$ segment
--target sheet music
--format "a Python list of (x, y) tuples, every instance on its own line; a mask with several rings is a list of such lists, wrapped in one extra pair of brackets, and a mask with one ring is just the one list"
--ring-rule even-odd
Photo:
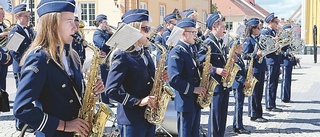
[(175, 46), (178, 42), (182, 36), (182, 35), (184, 31), (184, 29), (180, 28), (175, 26), (172, 31), (167, 41), (166, 40), (166, 45), (171, 46)]
[(123, 23), (116, 31), (110, 38), (106, 43), (107, 45), (111, 47), (118, 48), (123, 51), (127, 50), (127, 49), (140, 39), (143, 35), (141, 34), (139, 30), (129, 25)]
[(15, 32), (8, 42), (6, 46), (9, 50), (13, 50), (13, 51), (17, 52), (18, 48), (19, 50), (20, 45), (23, 41), (25, 38), (24, 36), (16, 32)]

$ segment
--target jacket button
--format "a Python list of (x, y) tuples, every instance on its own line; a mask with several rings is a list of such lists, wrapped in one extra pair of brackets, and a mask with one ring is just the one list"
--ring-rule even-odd
[(69, 99), (69, 103), (73, 103), (73, 102), (72, 98), (70, 101)]
[(66, 84), (62, 84), (62, 88), (65, 88), (66, 86)]
[(151, 82), (146, 83), (149, 85), (150, 83)]

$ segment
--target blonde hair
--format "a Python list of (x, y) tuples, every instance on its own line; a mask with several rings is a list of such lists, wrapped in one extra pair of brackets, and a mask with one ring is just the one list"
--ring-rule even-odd
[[(25, 54), (22, 59), (20, 65), (24, 64), (24, 62), (29, 53), (34, 49), (39, 46), (41, 46), (52, 60), (56, 62), (62, 62), (62, 58), (61, 56), (63, 52), (64, 48), (64, 41), (63, 43), (62, 38), (59, 34), (61, 18), (61, 13), (53, 12), (55, 13), (49, 13), (44, 15), (39, 18), (39, 21), (37, 27), (37, 34), (33, 42), (25, 53)], [(60, 46), (59, 50), (57, 55), (57, 49), (58, 51), (57, 45), (61, 45)], [(70, 52), (71, 54), (74, 52)], [(57, 60), (60, 59), (60, 61)], [(59, 64), (62, 65), (62, 63)]]

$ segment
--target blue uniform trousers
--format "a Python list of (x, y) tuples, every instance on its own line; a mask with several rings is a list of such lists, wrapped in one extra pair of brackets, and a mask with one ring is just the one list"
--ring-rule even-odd
[(267, 79), (265, 93), (266, 108), (269, 109), (277, 108), (276, 107), (276, 101), (275, 103), (277, 90), (278, 85), (280, 70), (280, 65), (267, 65), (268, 69), (267, 74)]
[(181, 137), (198, 137), (199, 135), (200, 122), (201, 110), (200, 108), (194, 108), (196, 109), (195, 112), (177, 112), (178, 132), (178, 136)]
[(235, 106), (233, 122), (233, 128), (242, 129), (243, 127), (243, 110), (244, 98), (245, 96), (242, 91), (243, 91), (243, 86), (238, 87), (240, 88), (234, 89), (233, 90), (235, 101)]
[[(104, 84), (105, 85), (106, 85), (107, 75), (108, 77), (108, 72), (109, 70), (107, 65), (103, 64), (104, 65), (100, 65), (101, 74), (101, 78)], [(110, 104), (109, 98), (107, 97), (105, 92), (103, 93), (101, 93), (101, 100), (103, 103)]]
[(228, 105), (229, 99), (229, 91), (228, 93), (225, 89), (223, 92), (215, 92), (213, 96), (211, 104), (210, 115), (208, 123), (208, 137), (223, 137), (225, 132), (227, 116)]
[(286, 102), (289, 101), (290, 101), (291, 93), (291, 88), (292, 74), (293, 66), (291, 65), (287, 65), (289, 66), (284, 66), (283, 68), (282, 79), (281, 100)]
[(150, 123), (146, 120), (142, 122), (142, 123), (130, 125), (118, 125), (121, 136), (122, 137), (154, 137), (155, 135), (155, 130), (156, 126)]
[(265, 72), (262, 72), (258, 73), (254, 73), (254, 76), (258, 81), (255, 86), (254, 89), (252, 96), (248, 97), (248, 113), (249, 117), (260, 118), (262, 117), (262, 113), (263, 113), (261, 101), (262, 101), (263, 93), (264, 84), (265, 76)]
[(6, 65), (1, 65), (0, 68), (0, 87), (2, 90), (6, 90), (6, 79), (8, 70), (8, 66)]
[(14, 76), (16, 84), (16, 89), (18, 86), (18, 84), (20, 80), (21, 74), (22, 73), (14, 73)]

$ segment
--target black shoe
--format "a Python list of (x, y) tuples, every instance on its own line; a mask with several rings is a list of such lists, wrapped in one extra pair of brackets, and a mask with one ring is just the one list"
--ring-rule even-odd
[(108, 106), (112, 108), (116, 106), (115, 105), (111, 103), (106, 105), (108, 105)]
[(266, 109), (267, 111), (272, 112), (282, 112), (283, 110), (279, 108), (273, 108), (271, 109)]
[(283, 103), (291, 103), (290, 99), (289, 101), (286, 101), (282, 100)]
[(259, 122), (263, 123), (264, 122), (268, 122), (268, 120), (262, 117), (261, 118), (251, 117), (250, 120), (255, 122)]
[(243, 128), (239, 129), (237, 129), (235, 127), (234, 131), (235, 133), (242, 134), (250, 134), (251, 132)]

